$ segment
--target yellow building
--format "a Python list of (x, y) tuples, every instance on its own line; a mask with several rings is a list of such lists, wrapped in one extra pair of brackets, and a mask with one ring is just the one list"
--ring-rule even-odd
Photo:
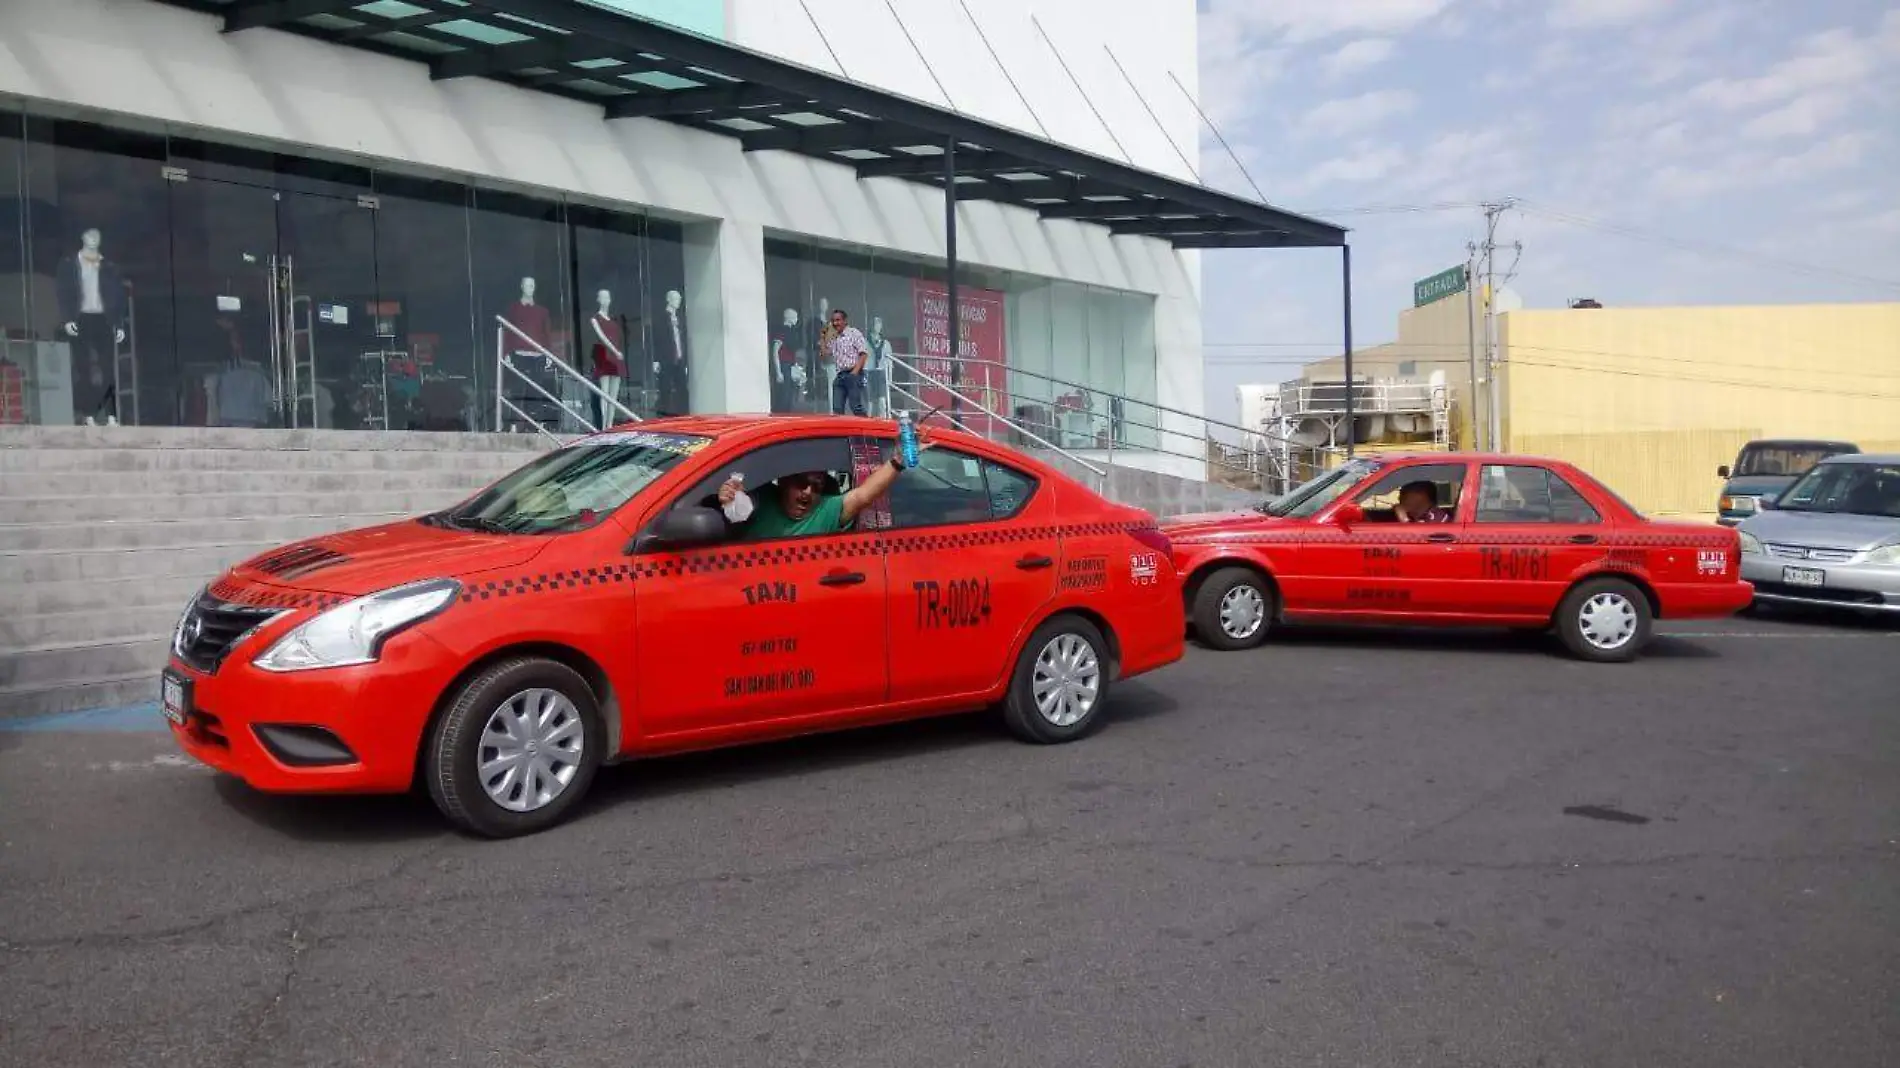
[[(1732, 461), (1741, 444), (1760, 437), (1795, 437), (1853, 441), (1865, 451), (1900, 451), (1900, 302), (1746, 307), (1599, 308), (1501, 311), (1497, 319), (1503, 449), (1570, 460), (1589, 470), (1645, 511), (1661, 515), (1709, 515), (1720, 486), (1714, 469)], [(1461, 448), (1488, 442), (1488, 385), (1481, 381), (1473, 403), (1465, 297), (1457, 295), (1401, 313), (1398, 340), (1354, 355), (1356, 378), (1423, 378), (1442, 370), (1453, 394), (1455, 439)], [(1307, 381), (1340, 380), (1342, 360), (1335, 358), (1305, 368)]]

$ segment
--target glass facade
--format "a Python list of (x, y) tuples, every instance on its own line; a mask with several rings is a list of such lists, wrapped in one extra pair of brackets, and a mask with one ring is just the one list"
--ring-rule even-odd
[(1003, 418), (1067, 449), (1116, 447), (1153, 447), (1160, 426), (1153, 296), (980, 269), (964, 269), (959, 276), (960, 358), (949, 358), (946, 279), (940, 266), (894, 257), (876, 256), (769, 238), (765, 250), (770, 385), (774, 412), (826, 412), (843, 409), (844, 396), (834, 396), (829, 320), (840, 308), (865, 336), (872, 355), (866, 379), (866, 406), (870, 414), (955, 407), (949, 386), (973, 402), (960, 415), (971, 428), (1008, 437)]
[[(630, 413), (642, 417), (689, 412), (692, 376), (684, 228), (665, 219), (554, 196), (528, 196), (443, 178), (208, 142), (160, 127), (106, 125), (0, 110), (0, 423), (434, 430), (526, 429), (530, 420), (571, 432)], [(845, 311), (871, 349), (863, 402), (869, 414), (945, 409), (979, 431), (1030, 442), (1005, 420), (1068, 449), (1148, 446), (1159, 423), (1153, 296), (966, 267), (959, 280), (960, 353), (952, 358), (945, 272), (936, 263), (766, 238), (767, 351), (758, 354), (775, 412), (821, 412), (849, 406), (850, 394), (835, 399), (828, 326), (833, 309)]]
[[(685, 411), (689, 374), (684, 326), (682, 231), (673, 222), (556, 199), (525, 197), (453, 182), (203, 142), (158, 129), (136, 130), (14, 113), (0, 116), (0, 424), (126, 423), (144, 425), (366, 429), (488, 430), (520, 423), (517, 411), (571, 432), (619, 411), (554, 366), (556, 359), (586, 376), (636, 416)], [(498, 372), (498, 355), (519, 372)]]

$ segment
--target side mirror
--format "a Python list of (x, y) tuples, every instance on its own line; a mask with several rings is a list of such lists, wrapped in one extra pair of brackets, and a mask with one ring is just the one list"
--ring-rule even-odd
[(1763, 496), (1756, 499), (1757, 509), (1762, 511), (1775, 510), (1777, 497)]
[(1729, 466), (1725, 464), (1718, 467), (1717, 471), (1718, 477), (1725, 480), (1729, 478), (1731, 470)]
[(1353, 502), (1345, 502), (1332, 515), (1333, 522), (1342, 527), (1349, 527), (1355, 524), (1365, 523), (1365, 512), (1361, 506)]
[(723, 514), (717, 510), (701, 506), (674, 508), (663, 514), (645, 534), (636, 539), (632, 547), (633, 552), (686, 549), (719, 543), (727, 537), (727, 526)]

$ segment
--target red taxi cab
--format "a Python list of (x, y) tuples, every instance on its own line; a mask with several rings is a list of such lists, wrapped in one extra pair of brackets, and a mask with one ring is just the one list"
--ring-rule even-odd
[[(1186, 627), (1168, 544), (1149, 515), (1111, 503), (1044, 464), (971, 435), (929, 433), (915, 469), (902, 470), (892, 423), (850, 418), (717, 417), (658, 420), (590, 436), (544, 455), (458, 506), (416, 519), (308, 540), (244, 561), (207, 587), (181, 616), (161, 691), (174, 736), (189, 754), (262, 790), (281, 792), (404, 792), (420, 781), (452, 823), (497, 838), (553, 825), (579, 800), (602, 763), (929, 715), (998, 708), (1010, 730), (1033, 743), (1073, 741), (1097, 726), (1111, 683), (1179, 660)], [(754, 508), (741, 522), (731, 504), (741, 497)]]
[(1566, 463), (1514, 455), (1437, 454), (1356, 458), (1250, 513), (1186, 516), (1163, 522), (1183, 581), (1186, 607), (1199, 639), (1217, 649), (1258, 646), (1281, 620), (1553, 629), (1573, 654), (1591, 662), (1632, 660), (1649, 640), (1654, 619), (1720, 617), (1738, 612), (1752, 600), (1752, 586), (1739, 578), (1740, 541), (1733, 530), (1713, 525), (1650, 521), (1589, 475)]

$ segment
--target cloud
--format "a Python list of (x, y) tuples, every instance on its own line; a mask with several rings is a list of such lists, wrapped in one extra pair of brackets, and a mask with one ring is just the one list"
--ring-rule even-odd
[(1766, 73), (1750, 78), (1717, 78), (1704, 81), (1690, 92), (1693, 99), (1721, 109), (1738, 110), (1779, 103), (1811, 91), (1864, 85), (1876, 71), (1882, 46), (1873, 38), (1862, 38), (1845, 29), (1833, 29), (1812, 36), (1803, 41), (1796, 54), (1775, 64)]
[(1234, 16), (1245, 29), (1283, 39), (1289, 43), (1303, 43), (1341, 35), (1390, 34), (1402, 33), (1434, 19), (1449, 8), (1453, 0), (1211, 0), (1208, 13)]
[(1257, 115), (1262, 102), (1270, 98), (1270, 89), (1283, 73), (1285, 51), (1271, 46), (1258, 35), (1249, 33), (1233, 13), (1211, 12), (1200, 17), (1198, 27), (1199, 62), (1200, 66), (1199, 90), (1201, 104), (1215, 123), (1225, 128), (1250, 115)]
[(1312, 109), (1302, 118), (1300, 125), (1303, 130), (1320, 136), (1333, 137), (1351, 136), (1377, 127), (1388, 120), (1412, 112), (1417, 106), (1417, 95), (1409, 90), (1375, 90), (1353, 96), (1324, 101)]
[(1831, 121), (1842, 114), (1848, 108), (1848, 99), (1844, 94), (1828, 91), (1822, 91), (1804, 95), (1752, 119), (1742, 127), (1742, 134), (1750, 139), (1765, 140), (1815, 136)]
[(1547, 15), (1551, 26), (1561, 29), (1583, 29), (1625, 25), (1658, 17), (1672, 6), (1673, 0), (1557, 0)]
[(1321, 61), (1321, 69), (1331, 78), (1340, 79), (1369, 69), (1390, 60), (1396, 49), (1395, 42), (1388, 38), (1373, 37), (1354, 40), (1340, 47)]
[(1394, 146), (1369, 146), (1362, 146), (1352, 154), (1331, 158), (1319, 164), (1293, 184), (1299, 192), (1315, 190), (1331, 183), (1362, 184), (1377, 181), (1396, 171), (1406, 160), (1406, 154)]

